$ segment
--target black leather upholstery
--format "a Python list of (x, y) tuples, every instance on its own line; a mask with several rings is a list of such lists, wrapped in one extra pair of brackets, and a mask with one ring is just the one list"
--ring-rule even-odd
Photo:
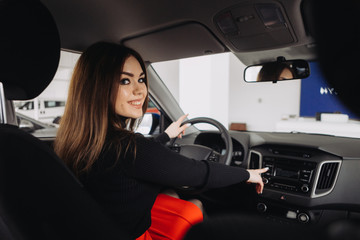
[(191, 228), (183, 240), (219, 240), (217, 239), (226, 240), (241, 239), (262, 240), (266, 239), (277, 240), (302, 240), (306, 239), (307, 240), (326, 239), (319, 229), (304, 225), (286, 223), (282, 223), (273, 219), (267, 219), (263, 216), (257, 215), (247, 215), (243, 214), (239, 215), (233, 214), (235, 215), (221, 215), (206, 219), (202, 223), (198, 224)]
[(36, 138), (10, 125), (0, 125), (0, 211), (3, 218), (14, 235), (21, 235), (23, 239), (126, 239), (126, 235), (105, 216), (97, 203), (91, 198), (78, 181), (49, 147)]
[[(84, 189), (81, 184), (66, 167), (49, 146), (31, 135), (20, 130), (15, 125), (0, 124), (0, 239), (8, 240), (47, 239), (51, 240), (62, 239), (130, 239), (118, 226), (114, 226), (112, 222), (103, 212), (101, 208)], [(58, 65), (60, 53), (60, 46), (59, 37), (55, 23), (47, 9), (37, 0), (0, 0), (0, 81), (4, 84), (5, 98), (18, 100), (34, 98), (44, 90), (50, 82), (55, 74)]]
[(56, 24), (50, 13), (40, 1), (30, 0), (0, 0), (0, 29), (1, 33), (0, 40), (0, 80), (4, 85), (6, 98), (10, 100), (28, 100), (36, 97), (48, 86), (56, 72), (58, 66), (60, 55), (60, 39)]
[[(317, 43), (318, 59), (320, 67), (329, 85), (334, 88), (339, 98), (345, 105), (345, 106), (360, 118), (360, 105), (358, 89), (359, 83), (359, 70), (360, 36), (360, 26), (359, 15), (360, 5), (359, 1), (347, 0), (341, 1), (341, 4), (331, 1), (317, 1), (307, 0), (313, 9), (311, 13), (312, 19), (312, 32)], [(336, 21), (334, 17), (336, 15)]]

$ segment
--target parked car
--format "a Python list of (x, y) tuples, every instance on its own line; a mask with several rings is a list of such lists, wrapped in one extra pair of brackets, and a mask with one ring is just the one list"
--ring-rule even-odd
[(29, 101), (23, 101), (17, 102), (17, 104), (16, 111), (37, 120), (39, 120), (46, 123), (50, 123), (57, 122), (59, 118), (63, 115), (65, 107), (65, 101), (63, 100), (45, 99), (41, 98), (37, 98)]
[(16, 113), (17, 122), (19, 126), (20, 129), (25, 131), (33, 135), (38, 138), (45, 140), (46, 138), (50, 138), (53, 139), (55, 135), (56, 137), (57, 128), (56, 126), (44, 123), (36, 120), (20, 113)]
[[(201, 118), (189, 119), (191, 124), (183, 137), (169, 144), (169, 149), (198, 160), (200, 150), (207, 149), (208, 160), (248, 169), (268, 167), (269, 171), (263, 175), (264, 190), (261, 195), (254, 194), (252, 185), (244, 184), (198, 193), (183, 191), (183, 196), (194, 196), (202, 200), (209, 221), (219, 215), (230, 217), (211, 226), (211, 231), (200, 231), (200, 235), (211, 237), (206, 235), (231, 226), (227, 234), (234, 234), (231, 239), (256, 236), (260, 239), (304, 238), (313, 239), (320, 232), (323, 238), (338, 239), (343, 236), (358, 236), (360, 213), (360, 192), (357, 184), (360, 180), (360, 127), (355, 108), (344, 104), (337, 98), (348, 94), (327, 84), (326, 79), (320, 76), (323, 69), (318, 56), (314, 19), (317, 14), (312, 11), (312, 0), (227, 0), (215, 1), (201, 0), (143, 1), (13, 0), (12, 11), (7, 18), (22, 19), (20, 24), (0, 19), (10, 41), (1, 42), (4, 53), (10, 60), (14, 53), (5, 51), (11, 41), (19, 40), (11, 45), (17, 54), (33, 54), (30, 58), (18, 57), (14, 61), (17, 68), (28, 67), (27, 78), (9, 71), (4, 63), (0, 68), (4, 91), (0, 91), (1, 123), (6, 123), (8, 113), (2, 103), (11, 100), (27, 100), (38, 96), (55, 74), (50, 70), (58, 68), (58, 56), (47, 49), (52, 42), (50, 31), (42, 35), (35, 26), (54, 22), (57, 27), (60, 43), (61, 51), (79, 54), (93, 43), (104, 40), (123, 44), (137, 50), (146, 61), (150, 97), (159, 109), (158, 130), (149, 134), (160, 132), (185, 113), (185, 106), (196, 107), (193, 116), (214, 106), (214, 112), (223, 111), (219, 118), (225, 117), (224, 124), (212, 118), (212, 112)], [(63, 235), (65, 239), (87, 237), (91, 239), (114, 239), (111, 234), (119, 236), (111, 221), (102, 215), (101, 210), (76, 180), (57, 159), (52, 161), (38, 157), (26, 159), (20, 150), (30, 141), (9, 141), (7, 129), (0, 133), (1, 177), (8, 177), (0, 183), (14, 184), (9, 187), (1, 187), (0, 195), (11, 209), (0, 213), (8, 222), (9, 230), (3, 232), (11, 239), (23, 239), (16, 236), (34, 236), (38, 233), (58, 239)], [(332, 12), (326, 20), (334, 35), (327, 35), (324, 42), (335, 39), (333, 47), (347, 47), (341, 54), (353, 52), (352, 47), (341, 41), (355, 39), (346, 35), (358, 31), (356, 27), (349, 30), (345, 26), (358, 20), (344, 11)], [(191, 70), (184, 70), (182, 77), (191, 81), (176, 86), (183, 90), (184, 95), (177, 96), (169, 90), (173, 79), (162, 76), (158, 63), (180, 60), (180, 72), (187, 63)], [(340, 54), (325, 58), (332, 61), (330, 71), (337, 72), (335, 81), (344, 81), (341, 74), (358, 68), (336, 68), (348, 60)], [(26, 24), (31, 21), (24, 17), (29, 11), (32, 17), (42, 17), (46, 15), (32, 13), (41, 7), (29, 8), (33, 4), (43, 3), (52, 18), (47, 21), (35, 19), (30, 33)], [(57, 60), (46, 65), (37, 65), (30, 59), (43, 49), (38, 55)], [(246, 123), (246, 131), (227, 130), (231, 122)], [(320, 105), (319, 94), (330, 98), (328, 106), (340, 108), (323, 109)], [(200, 130), (198, 123), (210, 124), (221, 130)], [(221, 56), (226, 56), (214, 62), (197, 58), (201, 56)], [(233, 215), (244, 216), (245, 213), (259, 218), (242, 218), (240, 223)], [(49, 70), (41, 84), (37, 73)], [(314, 88), (317, 96), (312, 94), (311, 86), (318, 78), (322, 80)], [(349, 1), (335, 2), (340, 8), (350, 6)], [(30, 44), (24, 44), (24, 36), (36, 39)], [(273, 65), (269, 74), (262, 73), (262, 68)], [(286, 73), (278, 70), (284, 63), (289, 68)], [(202, 81), (201, 76), (211, 79), (211, 85)], [(205, 61), (210, 66), (206, 71), (201, 66)], [(224, 69), (235, 69), (231, 77)], [(326, 13), (327, 1), (320, 1)], [(39, 140), (54, 140), (55, 136), (51, 139), (37, 136)], [(46, 157), (54, 155), (50, 150), (46, 150)], [(244, 82), (244, 78), (252, 79), (253, 83)], [(246, 75), (251, 68), (257, 71)], [(21, 84), (30, 80), (35, 84)], [(355, 88), (350, 81), (347, 88)], [(8, 6), (0, 3), (0, 9)], [(16, 61), (25, 60), (21, 65)], [(13, 154), (18, 154), (15, 162)], [(230, 63), (221, 69), (225, 62)], [(204, 92), (206, 97), (199, 97)], [(189, 144), (192, 150), (187, 151)]]

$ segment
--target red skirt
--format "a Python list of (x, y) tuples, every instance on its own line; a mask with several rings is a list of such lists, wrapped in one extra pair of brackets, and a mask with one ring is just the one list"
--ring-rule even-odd
[(182, 239), (190, 228), (203, 220), (203, 215), (200, 209), (194, 204), (188, 201), (176, 198), (163, 194), (159, 194), (155, 202), (151, 211), (151, 217), (152, 223), (150, 228), (141, 236), (136, 240), (178, 240)]

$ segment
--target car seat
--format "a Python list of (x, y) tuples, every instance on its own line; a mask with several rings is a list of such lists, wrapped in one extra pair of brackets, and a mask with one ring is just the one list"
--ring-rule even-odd
[(0, 239), (18, 240), (37, 239), (131, 239), (107, 217), (94, 199), (86, 192), (81, 184), (67, 168), (48, 145), (17, 127), (11, 100), (27, 100), (38, 96), (49, 84), (56, 72), (60, 55), (60, 39), (56, 24), (50, 13), (40, 1), (34, 0), (0, 0), (0, 7), (0, 122)]

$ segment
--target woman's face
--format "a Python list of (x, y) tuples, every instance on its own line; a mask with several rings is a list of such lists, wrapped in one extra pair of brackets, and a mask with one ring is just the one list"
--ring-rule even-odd
[(147, 88), (145, 82), (145, 74), (142, 69), (140, 64), (136, 58), (131, 56), (126, 59), (123, 68), (123, 70), (120, 76), (119, 82), (119, 86), (116, 99), (115, 106), (115, 112), (119, 115), (125, 117), (138, 118), (142, 116), (143, 114), (142, 108), (147, 94)]
[(293, 75), (291, 71), (289, 70), (291, 69), (285, 68), (284, 68), (280, 75), (278, 80), (286, 80), (293, 79)]

